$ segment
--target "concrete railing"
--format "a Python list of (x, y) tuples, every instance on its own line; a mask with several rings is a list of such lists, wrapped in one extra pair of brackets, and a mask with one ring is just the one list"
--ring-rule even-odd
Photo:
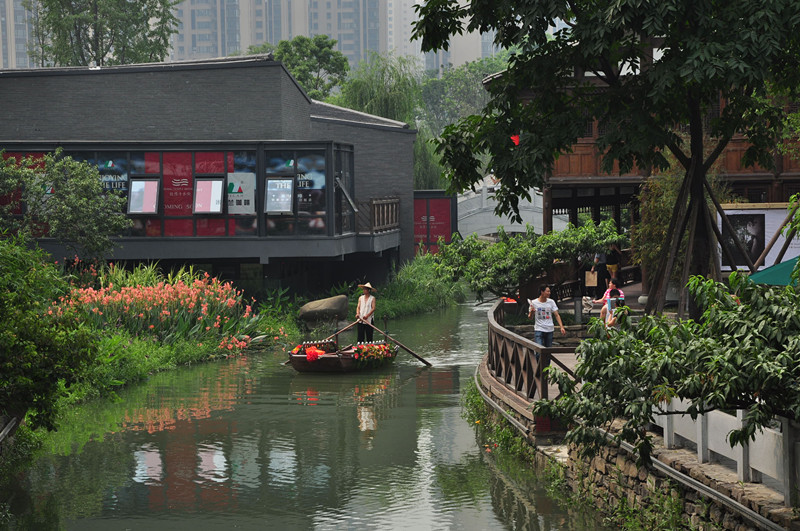
[[(656, 416), (656, 424), (662, 428), (664, 443), (667, 448), (683, 446), (686, 441), (697, 447), (697, 460), (702, 463), (721, 461), (722, 457), (733, 460), (739, 481), (759, 483), (763, 481), (762, 474), (772, 478), (784, 494), (784, 503), (787, 507), (800, 505), (799, 482), (800, 476), (798, 438), (800, 434), (800, 426), (797, 422), (782, 418), (776, 419), (776, 428), (757, 432), (754, 440), (748, 440), (744, 446), (738, 445), (733, 448), (727, 440), (727, 434), (742, 427), (746, 422), (744, 411), (738, 409), (735, 416), (718, 410), (699, 415), (694, 421), (688, 414), (665, 414)], [(674, 400), (670, 403), (668, 411), (683, 411), (688, 403)]]

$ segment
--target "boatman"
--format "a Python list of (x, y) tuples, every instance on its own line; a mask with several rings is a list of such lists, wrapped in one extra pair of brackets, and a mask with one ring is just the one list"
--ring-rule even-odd
[(358, 321), (357, 330), (357, 342), (361, 343), (365, 341), (371, 343), (373, 340), (373, 326), (372, 328), (373, 317), (376, 307), (375, 297), (371, 294), (377, 290), (368, 283), (357, 286), (363, 290), (363, 294), (358, 299), (356, 314), (356, 320)]

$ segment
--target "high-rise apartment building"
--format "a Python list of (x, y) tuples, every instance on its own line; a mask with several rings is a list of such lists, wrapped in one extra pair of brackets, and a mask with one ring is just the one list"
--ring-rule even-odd
[[(417, 18), (413, 6), (421, 0), (183, 0), (174, 7), (179, 23), (176, 34), (172, 36), (168, 62), (222, 57), (245, 52), (251, 46), (290, 40), (299, 35), (312, 36), (324, 33), (337, 41), (337, 49), (345, 55), (353, 66), (373, 52), (384, 53), (390, 50), (397, 55), (418, 57), (427, 69), (441, 69), (494, 54), (491, 37), (472, 33), (454, 38), (450, 51), (423, 55), (420, 51), (420, 41), (411, 41), (412, 25)], [(0, 67), (9, 69), (35, 67), (27, 54), (33, 35), (31, 17), (22, 0), (0, 0)]]
[(387, 31), (388, 29), (388, 45), (390, 50), (395, 54), (399, 56), (412, 56), (422, 59), (421, 44), (419, 40), (411, 41), (412, 25), (417, 19), (413, 6), (421, 0), (387, 0), (388, 18)]
[(29, 13), (23, 5), (23, 0), (0, 0), (0, 67), (5, 68), (28, 68), (33, 66), (28, 54), (28, 43), (32, 33), (32, 25)]
[(173, 49), (169, 59), (177, 60), (211, 58), (246, 52), (250, 46), (266, 43), (276, 44), (282, 40), (290, 40), (299, 35), (312, 36), (324, 33), (337, 41), (337, 49), (345, 55), (352, 65), (367, 57), (370, 51), (381, 53), (387, 51), (387, 0), (185, 0), (176, 5), (176, 14), (180, 22), (177, 34), (173, 36)]

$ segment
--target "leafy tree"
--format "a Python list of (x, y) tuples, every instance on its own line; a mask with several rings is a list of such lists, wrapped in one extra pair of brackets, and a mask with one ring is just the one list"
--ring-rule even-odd
[[(535, 413), (560, 418), (571, 427), (566, 436), (567, 441), (576, 443), (589, 456), (606, 443), (598, 428), (609, 430), (616, 419), (622, 419), (621, 429), (612, 431), (615, 440), (634, 444), (643, 463), (649, 461), (653, 443), (646, 431), (655, 414), (688, 414), (692, 416), (714, 410), (741, 409), (746, 411), (747, 423), (727, 434), (731, 445), (744, 443), (771, 422), (777, 414), (794, 420), (800, 418), (800, 294), (792, 287), (776, 287), (754, 284), (746, 276), (733, 272), (727, 285), (697, 276), (690, 279), (689, 288), (704, 311), (702, 322), (691, 320), (674, 321), (664, 317), (645, 316), (635, 326), (623, 315), (619, 330), (605, 330), (601, 323), (595, 322), (593, 331), (598, 337), (581, 342), (576, 374), (583, 383), (579, 387), (562, 372), (548, 369), (563, 393), (556, 400), (535, 402)], [(670, 412), (665, 409), (670, 399), (684, 399), (686, 406)]]
[(439, 77), (439, 72), (430, 73), (423, 81), (421, 90), (422, 106), (421, 120), (428, 125), (435, 135), (441, 134), (445, 127), (456, 122), (460, 119), (480, 112), (489, 101), (489, 94), (483, 86), (484, 79), (489, 75), (502, 71), (507, 67), (510, 52), (504, 51), (495, 56), (465, 63), (459, 66), (444, 69)]
[[(667, 238), (667, 231), (674, 206), (677, 200), (683, 178), (683, 171), (675, 164), (670, 168), (648, 178), (640, 190), (638, 197), (640, 213), (640, 221), (631, 228), (630, 233), (633, 262), (641, 265), (648, 279), (647, 286), (652, 285), (664, 244)], [(737, 198), (716, 172), (711, 172), (707, 178), (714, 195), (722, 203), (736, 202)], [(671, 281), (676, 285), (684, 285), (682, 274), (688, 243), (685, 237), (680, 246), (674, 269), (667, 272)], [(708, 200), (708, 211), (713, 214), (715, 206)]]
[[(253, 45), (249, 46), (247, 50), (247, 54), (251, 55), (266, 54), (274, 53), (276, 48), (274, 44), (267, 42), (257, 45)], [(236, 52), (230, 55), (240, 55), (242, 52)]]
[(274, 58), (282, 62), (312, 99), (325, 100), (335, 88), (343, 83), (349, 70), (349, 64), (346, 57), (339, 51), (335, 50), (336, 41), (328, 36), (320, 34), (311, 38), (304, 36), (298, 36), (290, 41), (280, 41), (274, 51)]
[(37, 48), (29, 52), (38, 65), (70, 66), (113, 65), (163, 61), (169, 51), (171, 35), (177, 32), (178, 21), (173, 12), (177, 0), (141, 0), (134, 2), (123, 0), (27, 0), (26, 6), (34, 21), (34, 39)]
[[(447, 49), (450, 37), (466, 30), (496, 30), (496, 44), (504, 48), (517, 47), (519, 52), (510, 60), (508, 69), (490, 85), (491, 100), (480, 115), (468, 117), (447, 128), (439, 146), (453, 190), (464, 190), (481, 179), (480, 154), (489, 153), (493, 170), (504, 186), (497, 192), (498, 212), (516, 214), (519, 197), (530, 199), (530, 188), (541, 187), (560, 152), (567, 152), (582, 134), (587, 117), (596, 119), (604, 125), (597, 142), (604, 170), (611, 173), (616, 160), (622, 173), (639, 168), (666, 169), (666, 153), (671, 153), (686, 172), (668, 231), (654, 299), (660, 299), (686, 225), (692, 237), (687, 261), (690, 273), (706, 275), (711, 267), (712, 222), (705, 213), (706, 173), (736, 133), (750, 143), (742, 163), (772, 166), (772, 152), (782, 132), (785, 116), (781, 101), (767, 96), (786, 92), (791, 95), (800, 84), (800, 41), (796, 29), (800, 21), (800, 2), (783, 0), (766, 3), (743, 0), (698, 3), (693, 0), (622, 0), (612, 3), (563, 0), (476, 0), (467, 4), (454, 0), (431, 0), (415, 7), (420, 19), (415, 23), (414, 36), (422, 39), (422, 50)], [(549, 36), (551, 23), (559, 18), (566, 26)], [(675, 130), (681, 123), (688, 129), (688, 142)], [(514, 146), (508, 136), (521, 133), (520, 146)], [(712, 112), (721, 101), (724, 105), (718, 115)]]
[(0, 237), (0, 416), (13, 417), (21, 420), (26, 417), (32, 428), (45, 427), (52, 430), (57, 398), (72, 384), (76, 382), (96, 358), (95, 347), (97, 334), (76, 319), (74, 313), (67, 311), (62, 317), (47, 311), (53, 300), (67, 292), (68, 285), (42, 250), (30, 250), (22, 237)]
[(19, 161), (13, 158), (4, 159), (0, 163), (0, 197), (8, 198), (5, 204), (0, 203), (0, 229), (29, 237), (48, 236), (56, 239), (79, 254), (91, 257), (101, 256), (110, 250), (114, 244), (112, 237), (120, 235), (130, 225), (130, 221), (122, 211), (126, 200), (113, 192), (104, 191), (98, 167), (64, 157), (59, 150), (54, 153), (46, 154), (40, 159), (26, 159)]
[(563, 231), (537, 235), (531, 226), (527, 226), (527, 233), (523, 235), (508, 235), (500, 227), (498, 243), (490, 243), (480, 239), (474, 234), (465, 239), (455, 238), (450, 244), (441, 246), (437, 257), (437, 270), (443, 276), (457, 280), (464, 277), (480, 299), (486, 291), (496, 296), (507, 296), (532, 280), (547, 272), (555, 262), (593, 254), (608, 248), (611, 243), (621, 241), (612, 219), (598, 225), (590, 224), (580, 227), (569, 226)]

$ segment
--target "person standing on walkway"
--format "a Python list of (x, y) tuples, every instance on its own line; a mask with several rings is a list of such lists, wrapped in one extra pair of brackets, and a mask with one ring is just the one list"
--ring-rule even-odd
[(356, 312), (357, 328), (357, 342), (372, 342), (374, 329), (371, 325), (376, 307), (375, 297), (372, 293), (377, 290), (368, 283), (357, 286), (363, 290), (363, 294), (358, 299)]
[(551, 291), (549, 286), (545, 285), (541, 285), (539, 291), (539, 297), (535, 299), (529, 299), (529, 307), (528, 318), (530, 319), (535, 316), (534, 337), (535, 342), (545, 347), (551, 347), (553, 342), (554, 327), (553, 316), (558, 321), (562, 335), (566, 335), (566, 331), (558, 312), (558, 308), (554, 300), (549, 298)]
[(608, 275), (606, 263), (606, 254), (599, 252), (595, 254), (591, 271), (597, 273), (597, 284), (595, 288), (595, 296), (598, 296), (605, 291), (608, 287), (607, 283)]
[(618, 275), (620, 265), (622, 257), (622, 252), (621, 252), (617, 243), (611, 243), (609, 251), (606, 256), (606, 266), (608, 274), (610, 278), (616, 278)]

